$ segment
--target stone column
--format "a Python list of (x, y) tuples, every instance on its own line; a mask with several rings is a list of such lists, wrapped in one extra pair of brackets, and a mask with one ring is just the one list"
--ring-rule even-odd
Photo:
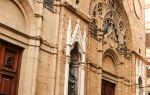
[(85, 89), (85, 63), (83, 62), (82, 61), (79, 68), (80, 74), (79, 87), (79, 95), (84, 95)]
[(85, 59), (85, 55), (86, 57), (85, 51), (82, 55), (82, 59), (79, 69), (79, 94), (77, 95), (84, 95), (85, 89), (85, 62), (86, 64)]
[(68, 95), (68, 84), (69, 72), (69, 68), (70, 58), (69, 55), (66, 59), (65, 68), (65, 75), (64, 88), (64, 95)]
[(68, 95), (68, 84), (69, 74), (69, 70), (70, 56), (70, 44), (68, 42), (66, 49), (66, 57), (65, 70), (65, 74), (64, 87), (64, 95)]
[(68, 24), (67, 33), (66, 46), (66, 58), (65, 69), (65, 73), (64, 86), (64, 95), (68, 95), (68, 85), (69, 73), (69, 69), (70, 57), (70, 53), (71, 45), (70, 47), (71, 35), (71, 29), (72, 31), (71, 24), (71, 17), (69, 17), (68, 20)]

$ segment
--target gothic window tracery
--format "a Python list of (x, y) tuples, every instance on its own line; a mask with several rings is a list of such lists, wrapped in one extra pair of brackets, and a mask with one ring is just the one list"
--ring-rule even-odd
[(93, 17), (96, 17), (96, 5), (93, 10), (93, 15), (92, 13)]
[(97, 27), (96, 20), (94, 18), (90, 24), (90, 28), (92, 32), (91, 32), (94, 37), (98, 36), (97, 35)]
[(99, 17), (101, 18), (103, 13), (103, 7), (102, 3), (98, 3), (98, 6), (97, 4), (98, 9), (97, 9)]
[[(120, 24), (119, 19), (121, 19), (121, 15), (120, 17), (118, 13), (117, 15), (117, 10), (115, 9), (116, 5), (116, 1), (114, 0), (108, 0), (107, 3), (107, 4), (103, 2), (100, 2), (98, 3), (93, 7), (92, 16), (95, 20), (96, 21), (98, 21), (96, 22), (100, 24), (98, 25), (102, 25), (97, 27), (102, 27), (102, 32), (103, 30), (104, 34), (107, 34), (109, 31), (109, 29), (113, 28), (112, 30), (119, 32), (120, 31), (122, 32), (124, 30), (123, 23), (122, 21)], [(104, 20), (106, 19), (111, 19), (108, 21)], [(115, 24), (113, 23), (111, 22), (115, 22)], [(108, 7), (109, 6), (111, 7)], [(97, 18), (98, 17), (100, 18)]]
[[(90, 11), (94, 20), (97, 23), (93, 23), (93, 21), (90, 25), (90, 30), (93, 38), (97, 40), (98, 38), (99, 37), (95, 34), (103, 34), (102, 36), (104, 44), (105, 43), (107, 43), (111, 46), (109, 47), (115, 46), (118, 51), (121, 54), (125, 54), (123, 55), (127, 57), (125, 58), (130, 58), (131, 54), (130, 55), (130, 50), (127, 48), (130, 47), (129, 43), (128, 43), (130, 38), (126, 35), (130, 35), (126, 33), (128, 33), (129, 29), (128, 30), (129, 25), (125, 23), (128, 23), (128, 17), (127, 19), (126, 14), (122, 9), (122, 8), (117, 0), (103, 0), (100, 2), (97, 1), (99, 0), (95, 0), (94, 4), (91, 7), (92, 11)], [(94, 25), (96, 28), (93, 27)], [(100, 32), (102, 33), (97, 33)], [(91, 27), (92, 26), (92, 29)], [(98, 31), (99, 30), (101, 31)]]
[(113, 0), (108, 0), (108, 2), (111, 8), (114, 8), (115, 6), (115, 1)]

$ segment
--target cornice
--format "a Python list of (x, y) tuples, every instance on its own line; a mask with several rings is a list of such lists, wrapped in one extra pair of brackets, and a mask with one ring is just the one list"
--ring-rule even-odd
[[(0, 27), (4, 28), (18, 35), (20, 35), (20, 36), (25, 38), (29, 40), (39, 40), (41, 44), (43, 44), (52, 48), (57, 48), (57, 46), (52, 44), (45, 40), (40, 36), (31, 36), (24, 33), (22, 33), (22, 32), (17, 30), (2, 23), (0, 23)], [(22, 42), (25, 44), (30, 45), (29, 43), (26, 43)], [(14, 37), (13, 39), (15, 39)]]
[(139, 57), (139, 58), (145, 62), (146, 62), (146, 58), (145, 58), (139, 54), (135, 51), (132, 51), (132, 53)]

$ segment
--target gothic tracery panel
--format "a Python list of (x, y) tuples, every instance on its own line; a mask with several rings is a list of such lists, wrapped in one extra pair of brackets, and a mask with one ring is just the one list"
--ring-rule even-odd
[[(103, 32), (103, 42), (107, 43), (113, 48), (117, 48), (117, 49), (120, 53), (121, 54), (125, 54), (123, 55), (128, 56), (129, 54), (129, 50), (128, 48), (130, 43), (129, 41), (130, 39), (128, 35), (129, 35), (129, 28), (128, 19), (126, 14), (123, 10), (123, 9), (118, 0), (103, 0), (97, 1), (99, 0), (94, 0), (93, 3), (93, 5), (91, 5), (91, 9), (90, 14), (93, 13), (92, 17), (95, 19), (96, 25), (92, 25), (93, 23), (90, 24), (91, 28), (90, 26), (91, 35), (93, 35), (92, 38), (93, 36), (96, 40), (98, 37), (97, 33), (98, 34), (102, 34), (98, 32)], [(94, 31), (93, 28), (93, 26), (96, 26), (95, 29)], [(96, 32), (95, 31), (97, 30), (97, 32)]]

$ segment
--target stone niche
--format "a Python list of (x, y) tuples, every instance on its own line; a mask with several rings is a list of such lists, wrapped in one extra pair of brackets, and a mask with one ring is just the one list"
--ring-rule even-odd
[(25, 16), (24, 16), (22, 11), (21, 10), (17, 5), (16, 3), (11, 0), (0, 0), (0, 23), (12, 28), (21, 32), (24, 32), (25, 33), (26, 29), (25, 31), (26, 27), (26, 23)]

